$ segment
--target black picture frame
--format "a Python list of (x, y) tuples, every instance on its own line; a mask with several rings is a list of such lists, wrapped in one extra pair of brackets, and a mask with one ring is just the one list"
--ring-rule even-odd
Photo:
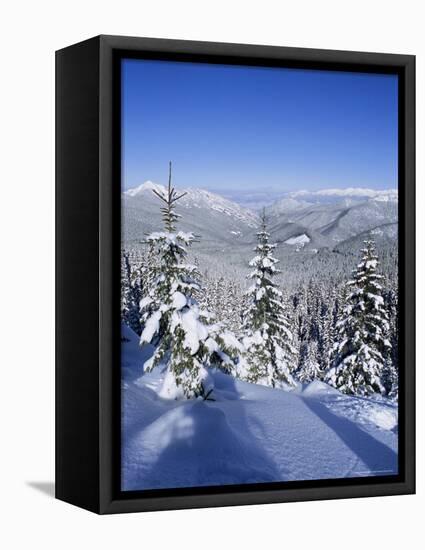
[[(407, 494), (415, 493), (415, 56), (338, 51), (111, 36), (99, 36), (56, 52), (56, 498), (101, 514), (172, 509)], [(393, 476), (248, 485), (131, 492), (121, 493), (119, 481), (120, 451), (120, 337), (119, 316), (120, 238), (120, 89), (119, 68), (122, 57), (129, 57), (277, 67), (295, 67), (397, 74), (399, 79), (399, 256), (401, 357), (399, 415), (399, 475)]]

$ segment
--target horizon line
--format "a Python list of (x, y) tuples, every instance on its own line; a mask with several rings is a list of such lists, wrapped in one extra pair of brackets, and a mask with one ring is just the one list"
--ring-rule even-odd
[[(344, 191), (349, 192), (372, 192), (378, 194), (388, 193), (389, 192), (398, 193), (398, 187), (378, 188), (357, 186), (355, 187), (351, 185), (347, 186), (336, 187), (334, 186), (311, 190), (307, 188), (297, 189), (284, 189), (280, 190), (273, 187), (268, 187), (264, 186), (253, 189), (228, 188), (224, 190), (211, 186), (206, 187), (196, 186), (186, 186), (175, 186), (176, 188), (183, 189), (202, 190), (218, 194), (236, 192), (245, 194), (248, 193), (253, 194), (261, 192), (269, 192), (287, 194), (297, 194), (301, 196), (305, 194), (318, 195), (325, 193), (332, 194), (332, 192)], [(166, 188), (166, 184), (147, 179), (141, 183), (121, 190), (123, 194), (141, 188), (147, 184), (151, 184), (154, 186), (160, 186)]]

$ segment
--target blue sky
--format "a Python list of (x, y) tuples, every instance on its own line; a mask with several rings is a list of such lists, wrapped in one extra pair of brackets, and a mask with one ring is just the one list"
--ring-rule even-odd
[(164, 184), (167, 179), (168, 161), (173, 160), (173, 182), (178, 187), (201, 187), (227, 195), (244, 194), (260, 190), (273, 193), (303, 189), (314, 190), (333, 187), (364, 187), (384, 189), (397, 187), (397, 76), (387, 75), (291, 69), (258, 68), (160, 61), (124, 60), (122, 81), (123, 187), (127, 189), (148, 180)]

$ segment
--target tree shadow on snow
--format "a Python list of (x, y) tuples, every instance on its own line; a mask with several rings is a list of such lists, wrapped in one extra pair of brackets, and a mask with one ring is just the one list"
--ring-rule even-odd
[[(199, 401), (189, 401), (167, 411), (144, 432), (145, 441), (149, 446), (149, 439), (157, 449), (156, 458), (149, 464), (143, 464), (142, 454), (138, 466), (134, 463), (125, 483), (125, 489), (168, 488), (240, 484), (270, 482), (282, 479), (282, 473), (264, 450), (262, 443), (251, 431), (247, 422), (244, 401), (239, 399), (220, 400), (220, 382), (216, 391), (217, 402)], [(236, 387), (230, 387), (235, 382), (228, 377), (224, 394), (237, 393)]]
[(351, 473), (361, 475), (387, 475), (396, 474), (398, 470), (398, 460), (397, 453), (384, 444), (379, 441), (356, 425), (353, 421), (336, 415), (332, 412), (324, 405), (315, 399), (305, 398), (304, 402), (321, 420), (327, 424), (345, 444), (364, 464), (369, 471), (360, 470)]

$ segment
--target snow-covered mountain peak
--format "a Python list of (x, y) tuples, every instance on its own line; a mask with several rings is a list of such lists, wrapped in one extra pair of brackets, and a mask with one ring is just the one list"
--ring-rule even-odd
[(149, 180), (148, 180), (136, 187), (126, 190), (123, 194), (133, 197), (145, 192), (151, 192), (154, 190), (161, 193), (165, 193), (166, 189), (163, 185), (155, 183)]
[[(235, 221), (241, 221), (250, 227), (256, 227), (258, 224), (258, 216), (252, 211), (243, 207), (236, 203), (208, 190), (197, 188), (179, 188), (175, 190), (180, 194), (185, 193), (178, 202), (178, 206), (190, 209), (206, 209), (213, 213), (216, 212), (224, 215)], [(148, 180), (137, 187), (125, 191), (124, 194), (128, 197), (152, 196), (152, 190), (161, 193), (166, 193), (166, 187)]]

